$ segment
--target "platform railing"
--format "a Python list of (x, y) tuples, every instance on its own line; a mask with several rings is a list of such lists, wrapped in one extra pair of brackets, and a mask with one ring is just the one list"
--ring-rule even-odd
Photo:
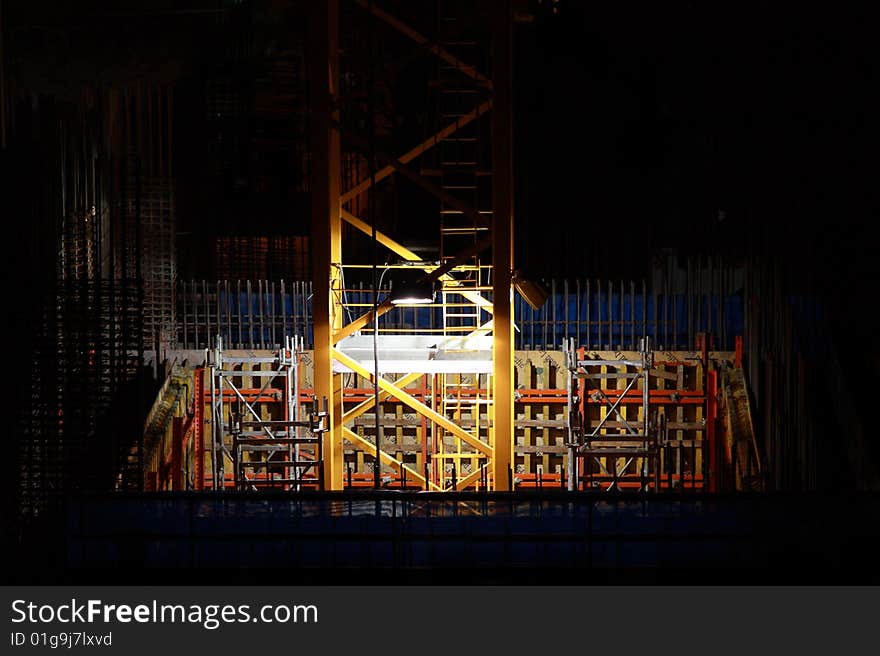
[[(661, 350), (692, 349), (697, 333), (706, 332), (713, 336), (713, 349), (733, 350), (735, 337), (743, 333), (744, 301), (742, 290), (733, 289), (733, 284), (685, 285), (679, 290), (663, 285), (649, 287), (647, 282), (594, 280), (545, 281), (551, 295), (539, 310), (532, 309), (519, 295), (515, 296), (515, 348), (519, 350), (559, 350), (564, 341), (571, 339), (591, 350), (637, 350), (639, 341), (645, 335)], [(213, 336), (219, 334), (232, 348), (273, 349), (281, 346), (285, 335), (303, 335), (306, 348), (311, 348), (313, 337), (312, 282), (268, 280), (204, 281), (185, 280), (177, 284), (177, 349), (205, 349)], [(438, 305), (429, 307), (408, 307), (395, 310), (380, 318), (380, 330), (397, 333), (404, 331), (435, 331), (443, 325), (442, 308)], [(372, 306), (372, 290), (352, 285), (346, 291), (346, 303), (353, 307)], [(379, 292), (383, 296), (390, 290), (386, 289)]]

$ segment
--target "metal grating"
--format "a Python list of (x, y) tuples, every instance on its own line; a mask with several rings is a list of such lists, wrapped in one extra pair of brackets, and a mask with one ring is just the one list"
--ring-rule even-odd
[[(139, 428), (134, 418), (139, 414), (137, 387), (142, 339), (141, 291), (134, 281), (104, 281), (76, 280), (60, 284), (45, 312), (33, 359), (30, 381), (30, 406), (24, 422), (23, 439), (20, 443), (22, 510), (25, 515), (36, 515), (51, 502), (73, 490), (109, 489), (114, 472), (120, 472), (130, 490), (141, 489), (137, 467)], [(133, 443), (135, 459), (129, 457)]]
[(171, 347), (176, 341), (175, 300), (176, 287), (175, 224), (173, 186), (167, 177), (143, 176), (139, 181), (135, 178), (131, 179), (126, 197), (126, 218), (130, 228), (129, 234), (139, 234), (140, 249), (133, 256), (139, 258), (140, 274), (143, 278), (144, 296), (144, 339), (148, 346), (161, 352)]

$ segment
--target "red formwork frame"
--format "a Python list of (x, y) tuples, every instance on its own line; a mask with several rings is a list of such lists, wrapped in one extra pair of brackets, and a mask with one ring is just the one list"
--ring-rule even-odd
[[(194, 406), (192, 422), (194, 429), (193, 434), (194, 440), (195, 462), (196, 474), (194, 478), (194, 485), (196, 490), (205, 490), (205, 484), (204, 409), (205, 404), (204, 391), (204, 368), (195, 368), (194, 379)], [(209, 397), (208, 402), (212, 402)]]
[(709, 454), (709, 492), (719, 492), (720, 467), (719, 450), (716, 440), (717, 394), (717, 372), (709, 369), (706, 373), (706, 427), (707, 443)]
[[(721, 469), (732, 458), (727, 445), (719, 443), (718, 421), (718, 372), (707, 367), (704, 390), (649, 390), (649, 405), (703, 405), (706, 412), (706, 435), (709, 460), (709, 472), (708, 481), (703, 481), (711, 492), (720, 492)], [(182, 431), (184, 445), (192, 438), (194, 442), (196, 475), (194, 484), (197, 490), (205, 490), (204, 421), (204, 404), (211, 402), (204, 389), (203, 368), (197, 368), (195, 372), (194, 399), (202, 399), (202, 403), (195, 402), (193, 416)], [(565, 402), (568, 392), (564, 389), (521, 389), (519, 403)], [(352, 388), (344, 390), (345, 402), (360, 402), (373, 398), (374, 392), (372, 388)], [(249, 401), (269, 402), (280, 399), (273, 392), (260, 394), (258, 389), (245, 389), (240, 392)], [(709, 340), (698, 336), (697, 347), (703, 364), (708, 365)], [(621, 400), (621, 404), (640, 404), (642, 400), (640, 391), (631, 391)], [(734, 366), (742, 367), (743, 339), (737, 335)], [(586, 412), (587, 404), (604, 403), (579, 394), (579, 409), (582, 415)], [(545, 485), (562, 484), (557, 474), (543, 474)], [(311, 401), (313, 390), (302, 388), (299, 395), (299, 402)], [(361, 481), (359, 475), (353, 474), (354, 487), (372, 485), (372, 478)], [(426, 375), (421, 390), (414, 390), (415, 395), (431, 395)], [(608, 389), (602, 391), (612, 403), (618, 398), (620, 391)], [(539, 484), (526, 475), (521, 487), (533, 487)], [(579, 478), (583, 478), (583, 460), (579, 459)], [(578, 351), (578, 358), (585, 358), (586, 351), (582, 346)], [(471, 390), (472, 395), (486, 392), (478, 390)], [(389, 487), (395, 487), (396, 481), (392, 481)], [(387, 399), (393, 404), (396, 399)]]

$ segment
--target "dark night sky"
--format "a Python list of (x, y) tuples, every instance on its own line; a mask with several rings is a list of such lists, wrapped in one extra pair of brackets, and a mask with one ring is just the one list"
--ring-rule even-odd
[[(651, 248), (675, 246), (680, 252), (770, 250), (795, 261), (817, 264), (811, 270), (822, 285), (830, 278), (860, 280), (874, 276), (877, 194), (873, 178), (878, 141), (874, 90), (877, 68), (868, 15), (841, 9), (811, 10), (804, 3), (792, 10), (739, 3), (592, 3), (561, 0), (556, 17), (545, 13), (517, 30), (516, 107), (517, 212), (520, 259), (550, 275), (640, 275)], [(158, 14), (140, 19), (114, 18), (95, 0), (108, 27), (94, 40), (90, 30), (100, 23), (62, 3), (5, 2), (10, 34), (8, 45), (10, 62), (39, 70), (56, 85), (76, 86), (91, 79), (132, 79), (141, 75), (191, 76), (211, 65), (211, 54), (224, 45), (207, 26), (209, 14)], [(183, 150), (190, 129), (180, 132), (176, 145)], [(181, 199), (182, 206), (199, 207), (200, 199)], [(30, 27), (24, 30), (14, 24), (20, 15)], [(229, 190), (197, 190), (211, 197)], [(144, 0), (146, 6), (168, 5)]]
[[(664, 3), (662, 7), (593, 3), (563, 3), (559, 18), (521, 31), (519, 153), (528, 187), (523, 219), (532, 244), (543, 235), (542, 250), (550, 250), (565, 231), (578, 246), (595, 242), (601, 253), (616, 238), (633, 241), (638, 233), (649, 234), (651, 246), (698, 251), (718, 245), (737, 253), (745, 245), (771, 244), (799, 259), (818, 257), (830, 273), (837, 265), (857, 271), (870, 263), (850, 260), (871, 257), (877, 195), (871, 177), (877, 142), (876, 109), (872, 94), (878, 66), (868, 33), (869, 17), (854, 14), (769, 11), (741, 5), (707, 8), (701, 3)], [(534, 229), (547, 224), (552, 216), (553, 232)], [(725, 221), (717, 222), (718, 209), (726, 213)]]

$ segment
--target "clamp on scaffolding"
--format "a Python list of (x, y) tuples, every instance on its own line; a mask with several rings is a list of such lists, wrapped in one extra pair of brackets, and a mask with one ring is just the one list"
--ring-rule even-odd
[[(303, 417), (299, 396), (299, 364), (304, 351), (302, 338), (286, 336), (284, 346), (274, 355), (260, 357), (224, 352), (222, 338), (218, 335), (215, 340), (215, 347), (207, 355), (210, 378), (210, 392), (212, 415), (212, 490), (227, 488), (227, 465), (232, 469), (231, 486), (237, 490), (255, 490), (264, 486), (298, 492), (306, 486), (324, 489), (323, 466), (323, 435), (328, 429), (328, 402), (325, 397), (319, 411), (317, 398), (312, 396), (307, 418)], [(256, 379), (262, 381), (260, 387), (246, 387), (244, 383)]]

